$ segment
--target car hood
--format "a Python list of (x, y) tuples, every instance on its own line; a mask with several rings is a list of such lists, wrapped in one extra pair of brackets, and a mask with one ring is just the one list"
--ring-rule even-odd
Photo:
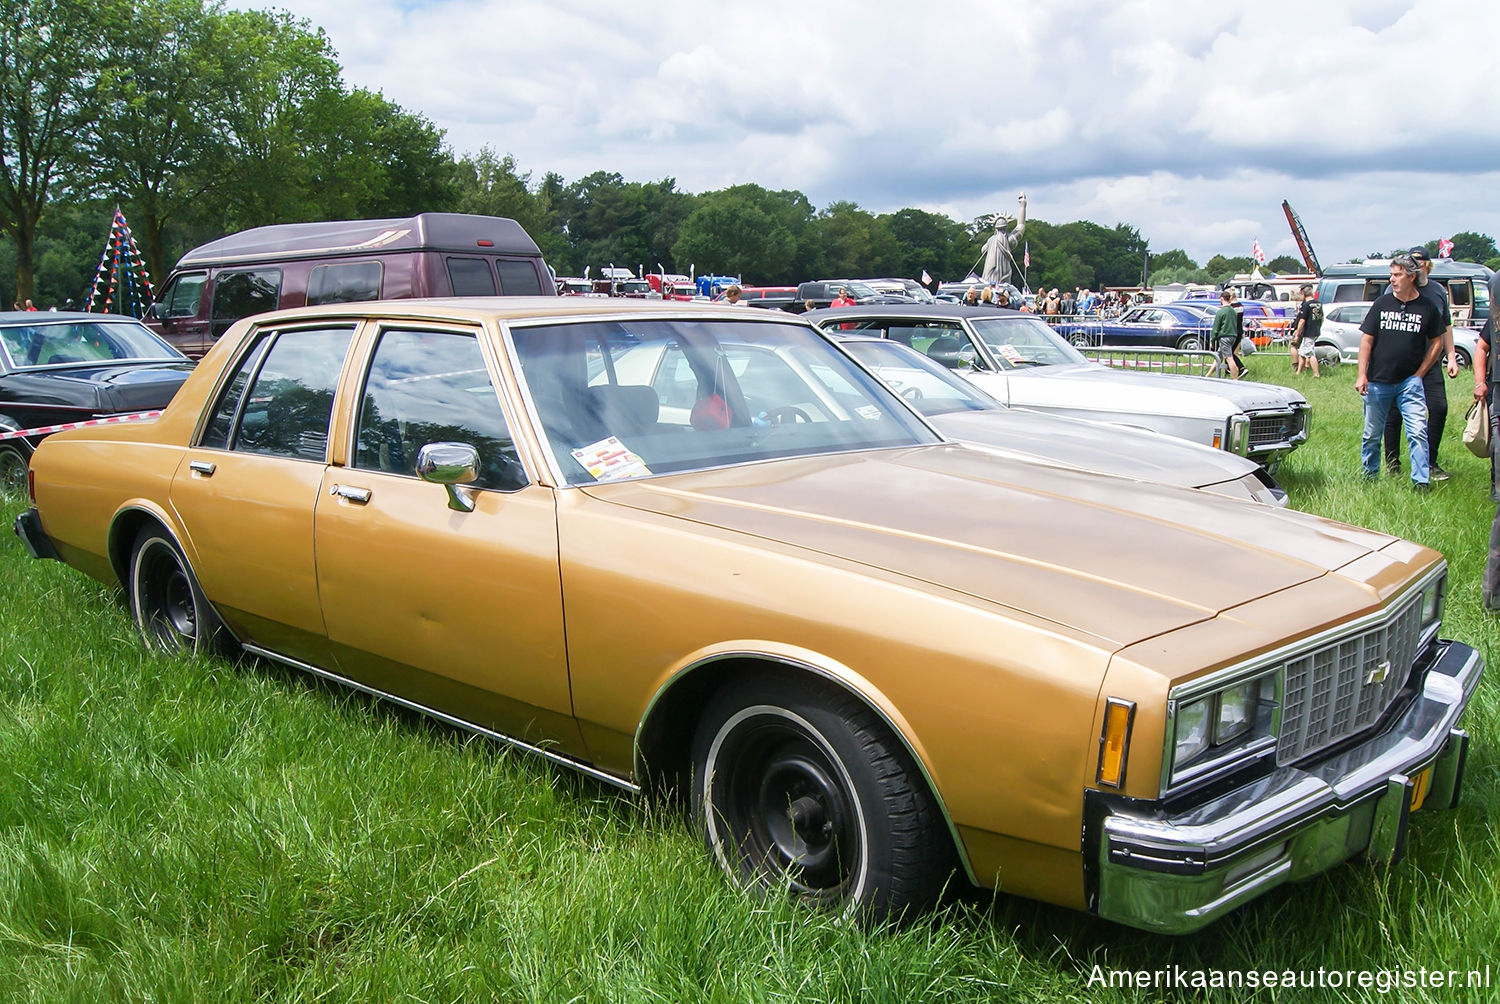
[(947, 437), (1004, 451), (1014, 457), (1079, 469), (1200, 489), (1240, 478), (1257, 471), (1259, 466), (1247, 458), (1159, 433), (1105, 423), (1085, 421), (1013, 408), (1001, 410), (959, 412), (929, 417), (927, 421)]
[(1393, 542), (1392, 537), (1303, 514), (1150, 482), (1138, 482), (996, 457), (955, 443), (934, 446), (778, 461), (636, 481), (589, 486), (581, 490), (599, 500), (798, 547), (836, 560), (853, 562), (1063, 625), (1116, 649), (1211, 617), (1225, 610), (1325, 575)]
[[(1055, 381), (1074, 386), (1098, 387), (1101, 396), (1129, 388), (1144, 396), (1156, 399), (1159, 403), (1145, 410), (1162, 413), (1167, 397), (1180, 401), (1194, 395), (1211, 397), (1232, 402), (1242, 411), (1259, 411), (1286, 408), (1295, 404), (1306, 405), (1305, 397), (1296, 391), (1276, 385), (1193, 376), (1152, 373), (1137, 373), (1090, 363), (1020, 369), (1006, 373), (1008, 377), (1018, 381)], [(1023, 400), (1017, 398), (1011, 403), (1024, 404)]]

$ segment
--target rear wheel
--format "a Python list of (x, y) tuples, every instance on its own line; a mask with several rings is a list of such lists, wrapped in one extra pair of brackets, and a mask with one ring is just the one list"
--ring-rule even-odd
[(952, 869), (952, 845), (931, 792), (905, 749), (876, 714), (854, 697), (832, 686), (779, 674), (740, 681), (720, 692), (709, 704), (695, 736), (693, 806), (711, 850), (731, 880), (751, 890), (787, 889), (804, 902), (863, 920), (880, 921), (935, 902)]
[(0, 443), (0, 496), (15, 498), (24, 494), (27, 490), (27, 480), (29, 457), (24, 447), (12, 441)]
[(1069, 342), (1074, 346), (1079, 348), (1090, 347), (1092, 344), (1092, 340), (1089, 335), (1083, 332), (1073, 332), (1068, 337)]
[(1468, 352), (1463, 348), (1459, 347), (1455, 347), (1454, 352), (1457, 364), (1460, 368), (1469, 368), (1472, 364), (1472, 360)]
[(152, 526), (141, 530), (133, 544), (130, 566), (129, 587), (132, 615), (147, 646), (155, 650), (174, 654), (207, 653), (224, 653), (233, 648), (227, 633), (207, 601), (180, 550), (161, 528)]
[(1178, 339), (1176, 347), (1180, 350), (1191, 351), (1202, 351), (1204, 343), (1202, 337), (1196, 334), (1189, 334), (1183, 336)]

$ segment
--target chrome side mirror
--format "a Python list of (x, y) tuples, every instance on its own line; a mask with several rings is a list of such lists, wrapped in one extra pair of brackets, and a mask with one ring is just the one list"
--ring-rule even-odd
[(415, 471), (423, 481), (444, 485), (449, 497), (448, 508), (462, 512), (473, 512), (475, 505), (472, 490), (462, 487), (478, 479), (479, 459), (477, 449), (470, 444), (453, 442), (437, 442), (423, 445), (418, 452)]

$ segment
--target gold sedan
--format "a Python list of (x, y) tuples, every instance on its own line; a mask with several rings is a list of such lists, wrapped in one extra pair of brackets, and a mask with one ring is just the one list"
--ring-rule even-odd
[(1455, 805), (1467, 737), (1456, 725), (1483, 668), (1473, 649), (1439, 638), (1446, 565), (1435, 551), (1386, 535), (1202, 492), (1001, 458), (943, 440), (914, 411), (801, 320), (711, 306), (548, 298), (346, 304), (257, 315), (222, 337), (158, 420), (57, 433), (32, 462), (34, 505), (16, 523), (30, 550), (122, 587), (146, 642), (161, 649), (243, 649), (415, 707), (627, 787), (682, 791), (725, 873), (751, 889), (782, 889), (850, 916), (877, 918), (929, 905), (951, 875), (1164, 932), (1192, 931), (1274, 886), (1323, 871), (1354, 855), (1399, 856), (1409, 812)]

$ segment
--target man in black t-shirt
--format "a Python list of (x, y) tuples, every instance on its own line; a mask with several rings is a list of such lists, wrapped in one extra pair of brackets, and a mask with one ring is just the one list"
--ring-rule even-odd
[[(1487, 396), (1490, 414), (1491, 500), (1500, 500), (1500, 481), (1497, 477), (1497, 456), (1500, 452), (1500, 353), (1497, 349), (1495, 336), (1497, 327), (1496, 312), (1500, 305), (1500, 272), (1490, 278), (1490, 314), (1481, 332), (1474, 361), (1475, 371), (1474, 398), (1478, 400)], [(1492, 523), (1487, 560), (1482, 579), (1482, 600), (1487, 609), (1500, 611), (1500, 509), (1498, 507)]]
[[(1439, 447), (1448, 412), (1447, 393), (1444, 381), (1445, 361), (1447, 377), (1456, 377), (1458, 370), (1451, 325), (1451, 315), (1447, 293), (1442, 284), (1429, 278), (1433, 263), (1425, 248), (1418, 246), (1409, 251), (1421, 270), (1418, 280), (1418, 292), (1439, 304), (1445, 320), (1444, 354), (1424, 377), (1424, 392), (1428, 410), (1428, 419), (1426, 433), (1430, 476), (1433, 481), (1447, 481), (1448, 475), (1438, 464)], [(1399, 451), (1402, 423), (1399, 412), (1393, 408), (1387, 420), (1384, 436), (1384, 455), (1387, 469), (1394, 473), (1400, 473)]]
[(1301, 289), (1302, 301), (1297, 312), (1292, 347), (1296, 373), (1300, 373), (1310, 364), (1315, 379), (1320, 377), (1319, 366), (1316, 354), (1316, 343), (1321, 331), (1323, 312), (1321, 305), (1315, 298), (1312, 285), (1303, 285)]
[(1361, 457), (1365, 477), (1373, 481), (1379, 470), (1381, 437), (1391, 405), (1399, 407), (1406, 426), (1413, 484), (1421, 491), (1430, 488), (1426, 436), (1427, 408), (1422, 379), (1436, 363), (1443, 347), (1443, 333), (1449, 323), (1438, 305), (1418, 292), (1419, 267), (1410, 254), (1395, 255), (1390, 266), (1391, 290), (1375, 300), (1360, 327), (1362, 333), (1355, 389), (1366, 398)]

